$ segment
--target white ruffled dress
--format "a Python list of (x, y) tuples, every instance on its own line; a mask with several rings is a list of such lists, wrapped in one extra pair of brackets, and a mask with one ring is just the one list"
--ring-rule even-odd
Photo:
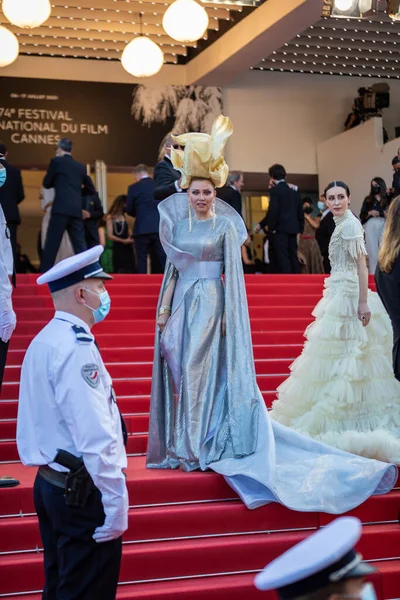
[(270, 414), (274, 420), (299, 432), (327, 444), (354, 454), (400, 464), (400, 383), (394, 378), (392, 366), (392, 330), (389, 318), (377, 293), (369, 291), (368, 304), (372, 314), (371, 322), (364, 328), (357, 315), (359, 296), (359, 286), (356, 260), (366, 253), (363, 228), (357, 218), (348, 209), (342, 217), (335, 217), (336, 227), (331, 239), (329, 251), (332, 268), (330, 277), (326, 279), (323, 297), (312, 313), (316, 319), (305, 331), (306, 340), (302, 353), (291, 366), (291, 374), (277, 390), (278, 397)]

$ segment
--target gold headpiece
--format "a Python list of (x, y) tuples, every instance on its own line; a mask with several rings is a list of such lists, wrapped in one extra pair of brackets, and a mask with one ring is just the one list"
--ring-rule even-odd
[(178, 150), (172, 149), (171, 154), (171, 160), (174, 167), (182, 173), (181, 185), (182, 189), (187, 189), (192, 179), (197, 178), (201, 178), (210, 179), (217, 188), (222, 187), (225, 185), (229, 172), (229, 168), (225, 161), (222, 153), (227, 140), (233, 132), (232, 123), (229, 118), (221, 115), (214, 120), (211, 135), (200, 133), (188, 133), (178, 136), (172, 136), (174, 141), (178, 144), (184, 147), (184, 150)]

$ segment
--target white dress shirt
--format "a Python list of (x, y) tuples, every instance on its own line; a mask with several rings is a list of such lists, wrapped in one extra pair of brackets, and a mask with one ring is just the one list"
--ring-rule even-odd
[[(105, 514), (110, 516), (125, 512), (129, 504), (124, 473), (127, 463), (119, 411), (114, 399), (111, 377), (108, 373), (88, 327), (82, 320), (69, 313), (57, 311), (54, 317), (35, 338), (30, 345), (24, 358), (21, 375), (17, 429), (17, 442), (20, 458), (24, 465), (31, 466), (48, 465), (55, 470), (64, 471), (63, 467), (53, 462), (58, 449), (62, 449), (82, 458), (89, 473), (101, 493)], [(81, 340), (74, 330), (73, 326), (81, 327)]]

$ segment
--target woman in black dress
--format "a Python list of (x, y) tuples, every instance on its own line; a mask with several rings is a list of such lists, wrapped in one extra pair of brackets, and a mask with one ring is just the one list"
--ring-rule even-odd
[(373, 274), (376, 270), (379, 249), (382, 239), (383, 233), (385, 226), (386, 213), (388, 208), (387, 188), (384, 180), (379, 177), (375, 177), (371, 182), (370, 194), (364, 199), (360, 214), (360, 219), (365, 231), (365, 241), (368, 254), (368, 261), (369, 273)]
[(130, 234), (128, 224), (125, 217), (125, 213), (126, 195), (121, 195), (116, 198), (109, 211), (106, 218), (107, 234), (107, 238), (113, 242), (113, 273), (133, 273), (136, 271), (135, 266), (135, 259), (133, 249), (133, 239)]
[(393, 347), (393, 368), (396, 379), (400, 381), (400, 195), (392, 201), (387, 215), (386, 224), (381, 246), (379, 251), (378, 264), (375, 274), (375, 279), (378, 293), (388, 313), (392, 323), (394, 340)]

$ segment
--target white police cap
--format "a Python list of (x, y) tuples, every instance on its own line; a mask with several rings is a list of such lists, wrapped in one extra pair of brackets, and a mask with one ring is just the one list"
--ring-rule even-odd
[(363, 577), (376, 571), (372, 566), (362, 562), (362, 557), (354, 551), (354, 547), (361, 537), (362, 529), (361, 522), (355, 517), (343, 517), (337, 519), (324, 528), (320, 529), (267, 565), (264, 570), (257, 575), (254, 584), (260, 590), (276, 590), (281, 600), (288, 600), (314, 592), (332, 583), (352, 578)]
[(83, 252), (63, 260), (58, 263), (38, 278), (36, 282), (40, 285), (48, 283), (51, 293), (64, 289), (82, 281), (91, 278), (112, 279), (112, 277), (104, 272), (99, 262), (99, 259), (104, 249), (100, 244)]

